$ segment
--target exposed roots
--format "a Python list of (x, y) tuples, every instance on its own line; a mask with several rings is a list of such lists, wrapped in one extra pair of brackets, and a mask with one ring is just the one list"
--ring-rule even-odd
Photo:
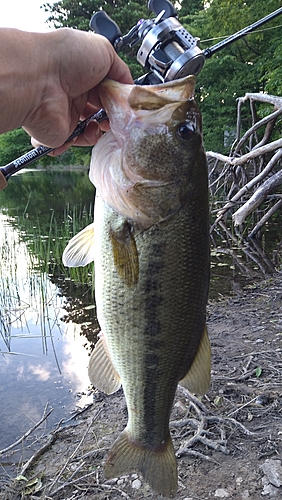
[(181, 442), (179, 448), (176, 453), (177, 457), (188, 455), (194, 456), (218, 463), (214, 458), (200, 451), (193, 449), (198, 445), (202, 445), (202, 448), (219, 451), (225, 454), (229, 454), (228, 443), (228, 431), (233, 434), (236, 429), (248, 436), (255, 435), (255, 433), (251, 432), (242, 424), (235, 419), (227, 416), (223, 417), (211, 414), (201, 402), (187, 390), (182, 387), (178, 387), (189, 402), (187, 412), (187, 416), (177, 421), (172, 421), (170, 425), (172, 429), (179, 429), (177, 437)]

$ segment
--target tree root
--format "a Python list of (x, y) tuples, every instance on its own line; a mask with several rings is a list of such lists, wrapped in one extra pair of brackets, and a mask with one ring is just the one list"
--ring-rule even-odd
[[(222, 417), (216, 415), (210, 414), (203, 404), (187, 390), (181, 387), (181, 390), (189, 402), (189, 407), (187, 413), (193, 412), (197, 416), (193, 418), (186, 418), (176, 421), (172, 421), (170, 425), (172, 429), (186, 429), (189, 425), (189, 430), (181, 433), (177, 436), (181, 439), (181, 444), (175, 455), (179, 457), (186, 455), (198, 456), (207, 460), (211, 460), (217, 463), (216, 460), (205, 454), (196, 450), (192, 450), (195, 445), (199, 444), (211, 450), (219, 451), (227, 455), (230, 451), (227, 446), (228, 440), (226, 432), (226, 428), (236, 428), (248, 436), (257, 434), (250, 431), (242, 424), (235, 419), (227, 416)], [(183, 442), (183, 438), (191, 434), (191, 428), (196, 430), (193, 435)]]

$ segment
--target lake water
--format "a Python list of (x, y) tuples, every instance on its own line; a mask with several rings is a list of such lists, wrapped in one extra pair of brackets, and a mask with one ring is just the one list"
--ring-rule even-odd
[[(94, 190), (85, 172), (29, 172), (22, 173), (10, 179), (8, 187), (0, 193), (0, 256), (1, 260), (0, 289), (0, 450), (8, 446), (21, 436), (41, 418), (47, 403), (54, 410), (44, 425), (46, 430), (53, 429), (60, 420), (69, 418), (73, 412), (90, 401), (87, 369), (90, 343), (84, 334), (86, 325), (95, 313), (91, 286), (78, 284), (66, 274), (60, 260), (54, 254), (58, 249), (61, 254), (65, 239), (58, 233), (60, 228), (67, 225), (69, 231), (75, 226), (86, 225), (93, 209)], [(21, 450), (11, 457), (11, 462), (30, 457), (31, 450)]]
[[(92, 395), (87, 373), (88, 359), (91, 345), (94, 341), (97, 324), (91, 283), (93, 270), (91, 266), (86, 269), (86, 279), (69, 273), (61, 264), (61, 254), (69, 236), (92, 221), (94, 190), (86, 172), (69, 172), (27, 171), (11, 178), (7, 188), (0, 193), (0, 256), (1, 260), (0, 287), (0, 450), (8, 446), (20, 437), (42, 417), (47, 404), (55, 409), (44, 423), (42, 433), (51, 430), (62, 419), (66, 420), (79, 408), (92, 401)], [(223, 250), (213, 251), (211, 297), (226, 294), (242, 285), (242, 269), (246, 269), (244, 281), (249, 272), (247, 263), (238, 264), (239, 254), (236, 258)], [(15, 462), (27, 459), (34, 451), (18, 446), (18, 452), (0, 460), (4, 468)], [(83, 278), (87, 283), (81, 284)]]

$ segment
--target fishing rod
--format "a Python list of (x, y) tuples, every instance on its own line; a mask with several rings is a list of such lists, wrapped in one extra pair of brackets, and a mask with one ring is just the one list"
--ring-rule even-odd
[[(131, 28), (127, 34), (123, 35), (118, 25), (102, 10), (95, 13), (90, 22), (90, 28), (95, 32), (104, 36), (111, 42), (117, 53), (138, 44), (139, 48), (136, 55), (138, 61), (148, 72), (135, 80), (136, 85), (149, 85), (163, 83), (181, 78), (191, 74), (198, 75), (204, 66), (205, 60), (232, 43), (233, 43), (282, 13), (282, 7), (212, 46), (203, 50), (198, 45), (199, 39), (194, 37), (182, 26), (177, 17), (177, 11), (169, 0), (149, 0), (148, 7), (157, 17), (153, 19), (140, 20)], [(6, 165), (0, 168), (0, 190), (5, 189), (9, 177), (55, 149), (43, 146), (39, 146)], [(99, 112), (80, 122), (66, 142), (70, 141), (82, 133), (91, 119), (99, 122), (107, 118), (105, 111), (101, 109)]]
[[(50, 148), (42, 145), (24, 154), (15, 160), (4, 166), (0, 168), (0, 191), (7, 186), (7, 182), (11, 175), (16, 173), (30, 164), (36, 161), (42, 157), (53, 151), (56, 148)], [(102, 109), (83, 121), (79, 122), (73, 133), (69, 137), (65, 143), (65, 144), (81, 134), (85, 129), (90, 120), (95, 120), (100, 122), (107, 118), (106, 112)]]

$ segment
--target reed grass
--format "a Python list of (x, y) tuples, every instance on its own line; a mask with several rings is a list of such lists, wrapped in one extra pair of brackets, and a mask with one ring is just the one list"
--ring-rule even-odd
[[(76, 230), (80, 230), (84, 223), (90, 221), (91, 214), (84, 210), (79, 214), (66, 212), (63, 223), (58, 223), (53, 211), (51, 211), (50, 219), (47, 225), (26, 220), (22, 217), (12, 219), (0, 213), (1, 232), (0, 237), (0, 334), (6, 347), (0, 353), (20, 354), (12, 350), (11, 340), (16, 337), (35, 337), (29, 329), (29, 318), (27, 312), (32, 312), (36, 323), (40, 325), (43, 355), (47, 353), (50, 343), (59, 371), (60, 371), (53, 340), (53, 331), (60, 329), (59, 315), (61, 315), (63, 298), (59, 295), (57, 286), (52, 281), (52, 277), (61, 275), (61, 280), (75, 280), (80, 283), (85, 282), (92, 286), (93, 280), (93, 266), (73, 272), (62, 265), (61, 256), (66, 244)], [(13, 328), (16, 334), (12, 334)]]
[(82, 229), (93, 221), (93, 203), (88, 207), (67, 206), (62, 219), (57, 216), (53, 210), (51, 210), (49, 222), (42, 223), (39, 217), (35, 223), (25, 219), (24, 214), (19, 220), (19, 227), (23, 232), (23, 237), (26, 242), (34, 260), (33, 265), (35, 269), (57, 277), (61, 276), (66, 280), (72, 280), (75, 284), (89, 285), (94, 293), (94, 265), (90, 264), (84, 267), (74, 268), (66, 268), (62, 263), (62, 255), (65, 248), (70, 239)]

